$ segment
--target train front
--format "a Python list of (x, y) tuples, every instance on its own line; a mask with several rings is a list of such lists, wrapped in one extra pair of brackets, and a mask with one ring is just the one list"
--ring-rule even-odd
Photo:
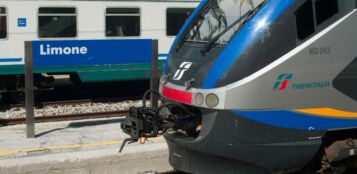
[[(188, 128), (179, 128), (166, 132), (165, 137), (168, 143), (170, 156), (169, 160), (171, 165), (178, 170), (193, 173), (263, 173), (275, 171), (293, 170), (302, 167), (309, 161), (319, 148), (319, 142), (296, 141), (306, 138), (305, 132), (287, 129), (258, 122), (246, 116), (245, 111), (267, 109), (262, 107), (260, 99), (268, 96), (261, 89), (262, 87), (272, 92), (273, 86), (262, 80), (256, 79), (250, 76), (272, 61), (269, 57), (278, 56), (273, 54), (281, 54), (274, 44), (283, 43), (290, 39), (289, 33), (284, 32), (282, 28), (289, 25), (289, 21), (283, 20), (284, 24), (270, 25), (286, 11), (292, 3), (288, 1), (237, 0), (210, 0), (201, 4), (176, 40), (170, 53), (161, 82), (160, 92), (165, 98), (182, 104), (193, 113), (199, 119)], [(269, 106), (274, 105), (267, 100)], [(175, 112), (173, 106), (170, 112)], [(266, 60), (260, 59), (265, 56)]]
[[(320, 147), (320, 141), (304, 141), (310, 137), (319, 137), (321, 132), (310, 132), (307, 136), (305, 131), (290, 129), (285, 129), (280, 126), (268, 125), (250, 118), (250, 110), (261, 110), (274, 107), (274, 103), (266, 102), (267, 93), (272, 93), (274, 80), (267, 81), (251, 76), (256, 72), (273, 61), (272, 57), (277, 57), (290, 48), (292, 33), (283, 30), (289, 26), (295, 26), (292, 20), (285, 19), (284, 13), (292, 6), (292, 1), (236, 0), (209, 0), (202, 3), (182, 30), (171, 50), (161, 82), (160, 92), (164, 98), (180, 103), (198, 118), (188, 127), (179, 127), (166, 131), (165, 137), (168, 143), (170, 156), (169, 160), (171, 165), (178, 170), (193, 173), (263, 173), (275, 171), (287, 171), (297, 169), (303, 166), (310, 160)], [(182, 110), (172, 105), (170, 115), (185, 115)], [(186, 120), (191, 116), (181, 116)], [(176, 114), (175, 110), (182, 113)], [(268, 103), (262, 105), (263, 101)], [(276, 50), (277, 46), (281, 50)]]
[[(153, 137), (163, 133), (168, 143), (170, 164), (177, 170), (192, 173), (260, 173), (296, 171), (304, 166), (318, 153), (325, 134), (329, 129), (339, 129), (347, 126), (356, 127), (356, 121), (349, 121), (327, 117), (317, 117), (306, 113), (315, 110), (297, 110), (300, 108), (323, 107), (335, 102), (336, 106), (349, 106), (350, 99), (340, 95), (332, 86), (332, 81), (350, 61), (333, 63), (335, 59), (327, 61), (311, 61), (312, 57), (306, 56), (307, 43), (300, 41), (297, 35), (296, 18), (301, 12), (297, 9), (304, 6), (305, 1), (289, 0), (208, 0), (202, 2), (188, 20), (174, 42), (160, 82), (160, 93), (163, 97), (161, 106), (157, 109), (144, 108), (131, 110), (131, 123), (122, 127), (135, 141), (140, 137)], [(331, 63), (330, 69), (322, 67), (320, 62)], [(307, 86), (309, 90), (299, 90)], [(307, 14), (303, 10), (301, 15)]]

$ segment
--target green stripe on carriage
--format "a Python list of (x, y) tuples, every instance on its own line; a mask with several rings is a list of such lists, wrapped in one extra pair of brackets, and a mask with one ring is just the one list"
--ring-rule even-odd
[[(150, 70), (151, 64), (128, 64), (126, 65), (112, 65), (84, 66), (62, 67), (52, 67), (34, 68), (34, 73), (78, 73), (79, 77), (80, 77), (82, 82), (114, 81), (123, 80), (132, 80), (149, 79), (150, 75)], [(9, 75), (24, 74), (24, 65), (2, 65), (0, 68), (0, 75)], [(160, 61), (158, 66), (161, 72), (164, 61)]]
[(1, 65), (0, 68), (0, 75), (8, 75), (23, 74), (24, 72), (24, 65)]

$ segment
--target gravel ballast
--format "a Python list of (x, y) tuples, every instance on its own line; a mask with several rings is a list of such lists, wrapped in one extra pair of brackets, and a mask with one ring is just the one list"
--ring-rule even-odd
[[(105, 112), (120, 111), (127, 110), (132, 106), (141, 106), (143, 101), (139, 100), (134, 101), (128, 100), (129, 101), (115, 102), (110, 102), (106, 103), (100, 102), (92, 102), (76, 104), (63, 104), (44, 106), (45, 107), (39, 109), (35, 109), (35, 117), (52, 116), (68, 115), (75, 114), (96, 113)], [(0, 114), (0, 119), (6, 119), (25, 118), (25, 108), (23, 107), (14, 107), (10, 109), (5, 111), (1, 111)]]

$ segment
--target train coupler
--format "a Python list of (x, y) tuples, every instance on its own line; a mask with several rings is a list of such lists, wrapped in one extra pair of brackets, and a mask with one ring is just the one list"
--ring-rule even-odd
[(201, 118), (194, 114), (191, 110), (179, 103), (162, 101), (163, 104), (157, 108), (146, 107), (145, 100), (145, 94), (142, 107), (133, 107), (129, 108), (129, 113), (127, 117), (126, 115), (125, 121), (121, 124), (121, 128), (125, 134), (129, 134), (130, 138), (125, 139), (121, 146), (119, 152), (121, 152), (126, 144), (136, 142), (140, 140), (141, 143), (148, 138), (152, 138), (160, 136), (165, 133), (167, 129), (171, 128), (174, 130), (183, 130), (191, 132), (197, 128), (197, 126), (201, 124)]

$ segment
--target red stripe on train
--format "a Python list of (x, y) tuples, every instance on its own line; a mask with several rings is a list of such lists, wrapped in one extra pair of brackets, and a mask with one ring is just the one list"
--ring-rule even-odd
[(192, 93), (175, 89), (164, 86), (163, 89), (163, 96), (173, 100), (188, 104), (191, 104), (192, 100)]

